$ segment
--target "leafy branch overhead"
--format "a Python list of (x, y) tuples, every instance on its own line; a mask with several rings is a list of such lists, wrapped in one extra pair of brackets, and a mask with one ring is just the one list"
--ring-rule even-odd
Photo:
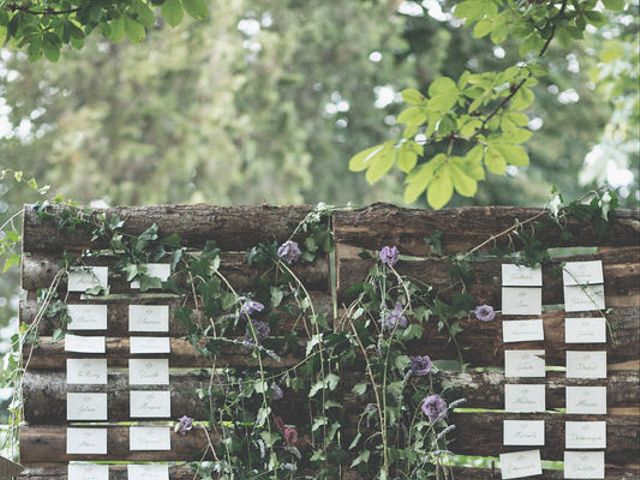
[[(414, 88), (402, 91), (402, 99), (409, 106), (398, 115), (397, 122), (405, 126), (400, 140), (391, 140), (358, 153), (349, 161), (349, 170), (364, 173), (368, 183), (375, 183), (396, 167), (406, 176), (404, 198), (407, 203), (414, 203), (426, 190), (426, 198), (430, 206), (437, 209), (447, 205), (454, 193), (471, 198), (477, 193), (478, 182), (485, 179), (487, 170), (494, 175), (506, 175), (508, 166), (523, 167), (529, 165), (529, 156), (523, 145), (533, 134), (527, 127), (529, 120), (525, 110), (534, 102), (533, 88), (547, 71), (542, 59), (555, 37), (565, 46), (582, 37), (587, 25), (600, 26), (606, 21), (605, 15), (599, 11), (596, 0), (585, 1), (569, 0), (550, 2), (479, 0), (467, 0), (456, 5), (454, 14), (472, 27), (475, 38), (490, 36), (492, 43), (501, 44), (508, 38), (514, 38), (519, 44), (519, 53), (525, 60), (504, 70), (475, 73), (466, 70), (457, 80), (447, 77), (441, 77), (432, 82), (426, 96)], [(624, 8), (624, 1), (604, 1), (606, 8), (617, 10)], [(419, 156), (426, 161), (419, 163)]]

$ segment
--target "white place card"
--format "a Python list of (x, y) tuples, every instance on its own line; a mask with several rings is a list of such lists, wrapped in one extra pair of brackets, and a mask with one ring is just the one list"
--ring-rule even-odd
[(542, 312), (542, 289), (535, 287), (502, 287), (502, 315), (540, 315)]
[(129, 305), (129, 331), (134, 332), (168, 332), (169, 328), (169, 307), (166, 305)]
[(566, 449), (606, 449), (606, 421), (565, 421)]
[(130, 418), (171, 418), (171, 396), (170, 391), (130, 391)]
[(565, 318), (565, 343), (606, 343), (606, 321), (604, 317), (598, 317), (596, 318)]
[(170, 341), (170, 337), (130, 337), (130, 354), (165, 354), (171, 352)]
[(88, 454), (97, 455), (107, 455), (107, 429), (103, 428), (66, 428), (66, 448), (67, 454), (79, 454), (84, 455)]
[(169, 469), (168, 465), (137, 464), (139, 465), (127, 465), (128, 480), (169, 480)]
[(568, 262), (563, 266), (563, 283), (565, 286), (572, 285), (600, 284), (604, 283), (603, 270), (602, 262), (600, 260), (596, 261)]
[(586, 286), (564, 286), (565, 312), (597, 311), (605, 309), (605, 304), (604, 285), (588, 285)]
[(87, 464), (78, 464), (72, 463), (68, 465), (68, 480), (109, 480), (109, 465)]
[(66, 363), (67, 379), (67, 384), (90, 384), (92, 385), (107, 384), (107, 359), (67, 359)]
[(106, 342), (104, 336), (82, 336), (70, 334), (66, 334), (64, 339), (66, 352), (83, 353), (106, 353)]
[(521, 320), (503, 321), (503, 339), (504, 343), (509, 343), (533, 341), (540, 341), (544, 340), (544, 336), (543, 321), (540, 319), (535, 319), (531, 320)]
[(501, 454), (500, 459), (501, 472), (503, 480), (512, 479), (523, 478), (542, 474), (542, 464), (539, 450), (526, 451)]
[(129, 371), (130, 385), (169, 385), (169, 359), (129, 359)]
[(566, 351), (566, 378), (607, 378), (607, 351)]
[(72, 267), (68, 274), (68, 292), (85, 292), (86, 290), (98, 287), (107, 288), (108, 284), (108, 267), (94, 267)]
[(502, 264), (502, 286), (542, 286), (542, 271), (541, 267), (536, 267), (532, 268), (513, 264)]
[(566, 408), (568, 414), (581, 414), (606, 415), (607, 411), (607, 388), (604, 386), (566, 386)]
[(512, 413), (527, 413), (544, 412), (546, 408), (545, 389), (545, 384), (505, 384), (505, 411)]
[(534, 378), (545, 377), (545, 351), (541, 349), (539, 350), (505, 350), (505, 377), (513, 377)]
[(73, 393), (69, 392), (67, 395), (67, 420), (72, 421), (105, 421), (108, 419), (107, 406), (107, 393)]
[(107, 305), (77, 304), (69, 304), (67, 307), (67, 313), (70, 318), (70, 320), (67, 326), (67, 330), (107, 330)]
[(564, 456), (564, 479), (573, 479), (592, 480), (605, 478), (605, 451), (585, 452), (565, 451)]
[(130, 451), (160, 451), (171, 450), (171, 431), (170, 427), (148, 427), (132, 426), (129, 431), (130, 439)]
[[(146, 276), (158, 278), (164, 282), (170, 277), (171, 273), (171, 264), (155, 263), (149, 263), (145, 264), (146, 270)], [(132, 289), (140, 289), (140, 284), (138, 280), (133, 280), (130, 285)]]
[(544, 446), (545, 442), (545, 424), (544, 420), (531, 420), (527, 421), (521, 420), (504, 420), (503, 431), (503, 442), (505, 446)]

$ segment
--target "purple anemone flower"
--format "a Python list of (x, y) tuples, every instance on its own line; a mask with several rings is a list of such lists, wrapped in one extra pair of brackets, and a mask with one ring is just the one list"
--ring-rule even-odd
[(193, 419), (185, 415), (179, 418), (178, 433), (185, 436), (188, 431), (192, 430), (193, 426)]
[(255, 313), (262, 312), (264, 309), (264, 305), (260, 302), (248, 299), (243, 304), (240, 309), (240, 313), (248, 317)]
[(417, 376), (424, 376), (430, 373), (432, 368), (432, 362), (428, 354), (423, 356), (417, 356), (411, 357), (411, 371), (412, 375)]
[(394, 246), (385, 246), (380, 250), (379, 254), (379, 258), (382, 264), (392, 267), (398, 262), (399, 258), (399, 253), (398, 249)]
[(421, 408), (422, 412), (427, 416), (432, 423), (436, 423), (442, 419), (446, 415), (447, 411), (447, 404), (439, 395), (435, 394), (426, 397), (423, 401)]
[(409, 325), (406, 316), (402, 315), (403, 307), (401, 303), (397, 302), (393, 310), (387, 313), (387, 315), (381, 319), (382, 327), (385, 330), (391, 330), (395, 328), (405, 328)]
[(493, 307), (489, 305), (481, 305), (476, 307), (473, 311), (474, 314), (478, 320), (485, 322), (493, 321), (496, 317), (496, 313)]
[(277, 250), (277, 254), (279, 258), (289, 265), (295, 263), (300, 257), (302, 253), (299, 247), (298, 243), (292, 240), (286, 240)]
[(248, 325), (245, 335), (245, 341), (250, 344), (255, 344), (256, 339), (259, 346), (265, 340), (269, 336), (270, 332), (270, 327), (266, 322), (262, 321), (255, 320), (251, 320), (251, 324), (252, 324), (255, 331), (255, 336)]

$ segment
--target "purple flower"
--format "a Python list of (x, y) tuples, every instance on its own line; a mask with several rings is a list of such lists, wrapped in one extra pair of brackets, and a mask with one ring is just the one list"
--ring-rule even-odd
[(290, 265), (296, 262), (300, 257), (302, 253), (299, 247), (298, 243), (292, 240), (288, 240), (278, 247), (277, 253), (278, 257), (286, 263)]
[(428, 354), (423, 356), (417, 356), (411, 357), (411, 371), (412, 375), (417, 376), (424, 376), (430, 373), (432, 368), (432, 362)]
[(385, 317), (381, 319), (382, 327), (385, 330), (391, 330), (395, 328), (405, 328), (409, 325), (406, 316), (402, 315), (403, 307), (399, 302), (395, 304), (394, 309), (388, 313)]
[(281, 387), (278, 385), (274, 383), (271, 387), (272, 392), (271, 396), (272, 400), (276, 401), (280, 400), (284, 397), (284, 393)]
[(262, 312), (264, 309), (264, 305), (261, 303), (253, 300), (247, 299), (240, 309), (240, 313), (248, 317), (257, 312)]
[(179, 417), (178, 432), (179, 434), (184, 435), (193, 428), (193, 419), (185, 415), (180, 418)]
[(477, 306), (473, 312), (478, 320), (485, 322), (493, 321), (496, 317), (496, 313), (493, 307), (489, 305), (481, 305)]
[(431, 395), (426, 397), (423, 401), (421, 408), (422, 412), (427, 416), (432, 423), (436, 423), (442, 419), (446, 415), (447, 411), (447, 403), (438, 395)]
[(259, 346), (270, 334), (270, 328), (268, 324), (263, 321), (251, 320), (251, 324), (252, 324), (255, 331), (255, 339), (253, 333), (248, 325), (245, 335), (245, 341), (250, 344), (255, 344), (256, 339)]
[(399, 253), (398, 249), (394, 246), (385, 246), (380, 250), (379, 254), (379, 258), (382, 264), (392, 267), (398, 262), (399, 258)]

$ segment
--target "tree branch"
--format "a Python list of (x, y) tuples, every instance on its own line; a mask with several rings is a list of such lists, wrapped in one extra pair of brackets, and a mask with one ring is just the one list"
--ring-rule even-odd
[(14, 4), (7, 5), (7, 9), (11, 11), (17, 11), (34, 15), (65, 15), (74, 13), (78, 12), (82, 8), (78, 7), (63, 10), (58, 10), (48, 9), (40, 11), (34, 10), (33, 11), (30, 7)]

